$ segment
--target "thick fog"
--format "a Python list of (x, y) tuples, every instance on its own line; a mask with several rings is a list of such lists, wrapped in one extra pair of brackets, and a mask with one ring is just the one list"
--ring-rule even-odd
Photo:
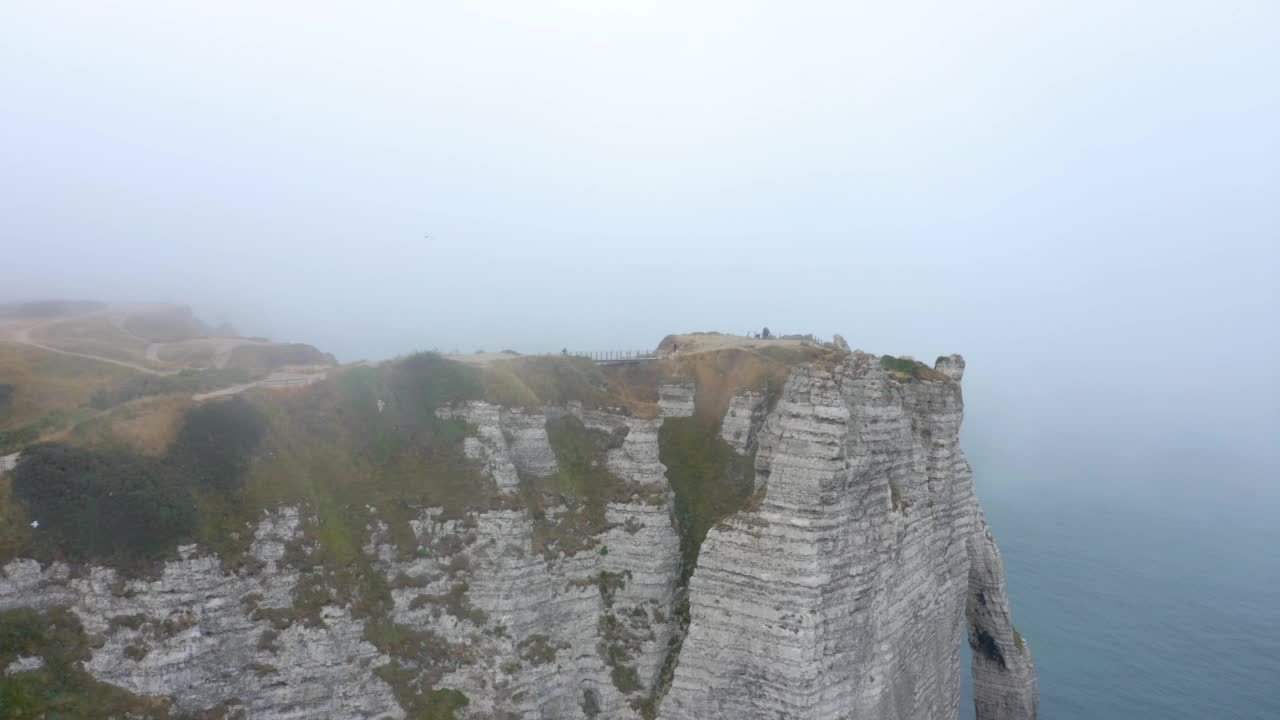
[(1017, 471), (1075, 455), (1112, 463), (1179, 462), (1169, 449), (1222, 467), (1220, 482), (1265, 477), (1277, 466), (1280, 234), (1280, 6), (1274, 2), (1070, 2), (744, 3), (740, 2), (172, 3), (45, 2), (9, 3), (0, 30), (0, 301), (55, 297), (186, 302), (208, 321), (230, 320), (243, 332), (313, 343), (347, 361), (428, 349), (545, 351), (650, 348), (668, 332), (703, 330), (842, 333), (856, 348), (925, 358), (963, 352), (973, 456), (1027, 455)]

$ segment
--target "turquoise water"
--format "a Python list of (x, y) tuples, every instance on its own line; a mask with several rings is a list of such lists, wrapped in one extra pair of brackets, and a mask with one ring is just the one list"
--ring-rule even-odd
[[(1274, 464), (1188, 450), (1179, 444), (1164, 453), (1152, 447), (1140, 457), (1109, 455), (1105, 449), (1084, 460), (1065, 451), (1061, 457), (1019, 458), (1017, 449), (983, 448), (971, 453), (979, 495), (1004, 556), (1016, 624), (1031, 644), (1041, 681), (1041, 719), (1280, 719), (1280, 498)], [(974, 717), (968, 690), (962, 700), (961, 719)]]

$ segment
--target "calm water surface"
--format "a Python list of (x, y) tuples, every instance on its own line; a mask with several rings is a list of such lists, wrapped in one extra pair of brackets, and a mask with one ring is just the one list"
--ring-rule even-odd
[[(1040, 676), (1042, 719), (1280, 719), (1280, 497), (1273, 465), (1227, 461), (1173, 448), (1165, 455), (1153, 454), (1144, 462), (1101, 460), (1083, 463), (1067, 458), (1049, 458), (1034, 472), (1031, 463), (1001, 462), (998, 451), (971, 453), (979, 495), (1003, 553), (1016, 624), (1030, 642)], [(974, 717), (968, 689), (962, 699), (961, 719)]]

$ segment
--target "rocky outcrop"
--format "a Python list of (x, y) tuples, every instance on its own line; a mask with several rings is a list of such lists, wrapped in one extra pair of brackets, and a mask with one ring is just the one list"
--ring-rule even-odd
[(393, 618), (397, 623), (430, 632), (449, 644), (466, 647), (471, 663), (449, 667), (439, 675), (438, 686), (461, 690), (470, 700), (468, 712), (477, 716), (583, 718), (586, 696), (602, 718), (638, 718), (629, 702), (648, 695), (674, 628), (674, 606), (679, 569), (679, 541), (665, 503), (611, 503), (606, 510), (611, 529), (600, 537), (598, 549), (547, 558), (532, 547), (533, 523), (523, 511), (493, 511), (458, 520), (439, 520), (428, 515), (415, 525), (421, 547), (435, 549), (424, 557), (402, 562), (388, 546), (377, 543), (369, 549), (385, 559), (380, 566), (395, 587)]
[[(974, 495), (970, 469), (958, 445), (964, 359), (944, 356), (924, 377), (889, 373), (876, 357), (853, 351), (829, 362), (793, 368), (778, 397), (740, 389), (730, 399), (718, 436), (740, 455), (754, 458), (756, 492), (748, 506), (710, 529), (691, 568), (658, 443), (665, 418), (693, 415), (696, 387), (684, 383), (659, 387), (660, 418), (637, 417), (620, 408), (555, 407), (519, 409), (468, 401), (436, 412), (475, 426), (463, 448), (505, 494), (484, 510), (412, 508), (395, 533), (372, 506), (351, 562), (378, 582), (306, 603), (311, 582), (330, 579), (310, 569), (317, 519), (298, 507), (282, 506), (261, 517), (246, 556), (234, 568), (195, 546), (186, 546), (151, 579), (129, 579), (106, 567), (11, 561), (0, 577), (0, 608), (68, 606), (97, 640), (85, 668), (96, 677), (139, 694), (172, 696), (182, 711), (205, 711), (233, 701), (247, 718), (401, 718), (406, 688), (456, 689), (468, 699), (458, 718), (621, 718), (706, 719), (832, 720), (851, 717), (893, 720), (954, 720), (959, 706), (960, 649), (966, 635), (972, 648), (978, 720), (1034, 719), (1038, 692), (1029, 647), (1012, 626), (1001, 560)], [(534, 482), (561, 472), (546, 426), (567, 414), (593, 431), (593, 473), (603, 464), (623, 488), (593, 505), (590, 537), (580, 537), (585, 504), (550, 492), (531, 508), (520, 504)], [(41, 659), (19, 656), (3, 671), (28, 673)], [(363, 594), (384, 588), (375, 616)], [(560, 444), (566, 476), (575, 463)]]
[(464, 450), (467, 457), (481, 463), (486, 474), (492, 478), (501, 492), (510, 493), (519, 488), (519, 472), (541, 477), (553, 474), (559, 469), (548, 440), (544, 414), (540, 411), (512, 409), (480, 401), (472, 401), (437, 410), (437, 415), (443, 418), (463, 420), (476, 426), (477, 433), (464, 439)]
[(731, 398), (720, 428), (720, 436), (740, 454), (745, 454), (754, 441), (756, 433), (763, 422), (766, 410), (764, 396), (760, 393), (748, 390), (743, 390), (734, 394)]
[(113, 569), (93, 566), (76, 572), (61, 562), (44, 567), (32, 560), (15, 560), (4, 567), (0, 585), (0, 608), (70, 606), (87, 631), (103, 639), (84, 667), (97, 678), (142, 695), (172, 696), (181, 711), (207, 710), (231, 701), (250, 718), (342, 717), (347, 718), (400, 718), (405, 716), (389, 687), (374, 671), (389, 660), (362, 638), (364, 622), (353, 619), (348, 608), (325, 606), (314, 624), (299, 622), (277, 627), (272, 610), (288, 613), (299, 574), (282, 563), (286, 545), (297, 540), (299, 517), (297, 508), (283, 508), (260, 521), (250, 553), (253, 563), (244, 573), (226, 573), (217, 558), (184, 546), (179, 560), (166, 563), (156, 579), (124, 579)]
[(955, 354), (951, 354), (953, 355), (940, 357), (936, 360), (934, 369), (942, 373), (957, 383), (962, 380), (965, 368), (965, 362), (962, 356)]
[(971, 564), (968, 587), (967, 614), (969, 625), (968, 639), (972, 652), (974, 695), (978, 718), (994, 720), (1019, 720), (1036, 717), (1039, 698), (1038, 683), (1029, 648), (1025, 641), (1013, 626), (1005, 586), (1002, 559), (980, 508), (975, 507), (977, 522), (968, 543)]
[(32, 672), (40, 669), (45, 665), (43, 657), (19, 655), (3, 669), (4, 675), (9, 676), (24, 672)]
[[(870, 356), (855, 354), (831, 370), (808, 367), (793, 369), (780, 401), (757, 435), (757, 484), (768, 485), (760, 508), (739, 514), (708, 533), (690, 584), (691, 622), (660, 717), (672, 720), (719, 718), (846, 718), (948, 719), (956, 717), (959, 697), (959, 647), (965, 632), (972, 538), (980, 522), (969, 470), (957, 443), (962, 409), (959, 386), (953, 382), (899, 381), (886, 374)], [(982, 695), (1011, 676), (1005, 667), (997, 678), (975, 673)], [(979, 702), (979, 719), (1035, 716), (997, 713)], [(984, 577), (1000, 586), (1003, 578), (996, 567)], [(1029, 677), (1015, 672), (1009, 685)]]
[[(372, 536), (364, 549), (391, 587), (393, 606), (387, 619), (428, 640), (430, 658), (414, 671), (437, 687), (460, 690), (469, 698), (468, 716), (585, 718), (584, 702), (603, 718), (639, 718), (630, 703), (648, 697), (676, 625), (674, 615), (680, 567), (679, 541), (666, 502), (609, 503), (606, 511), (609, 527), (596, 548), (548, 558), (533, 548), (534, 524), (525, 510), (494, 510), (446, 520), (432, 510), (413, 523), (419, 549), (407, 558), (391, 544), (386, 527), (371, 519)], [(324, 606), (312, 619), (292, 615), (300, 575), (283, 560), (300, 539), (298, 510), (287, 507), (260, 522), (250, 556), (259, 565), (250, 572), (224, 573), (217, 559), (188, 547), (153, 580), (124, 580), (109, 568), (89, 567), (83, 576), (62, 563), (43, 567), (28, 559), (6, 565), (0, 589), (0, 608), (70, 606), (89, 633), (104, 637), (85, 667), (92, 675), (141, 695), (173, 696), (182, 711), (210, 710), (230, 701), (252, 718), (404, 718), (391, 689), (375, 672), (392, 660), (364, 639), (367, 620), (354, 619), (348, 607)], [(38, 668), (39, 657), (11, 662), (10, 673)]]
[(549, 443), (546, 428), (546, 416), (542, 411), (504, 408), (500, 414), (500, 425), (502, 432), (508, 443), (510, 456), (513, 463), (520, 472), (534, 476), (549, 476), (558, 471), (557, 461)]
[(659, 386), (659, 404), (663, 417), (685, 417), (693, 415), (695, 399), (695, 386), (691, 384), (668, 384)]
[[(605, 431), (618, 438), (606, 452), (606, 465), (610, 472), (625, 481), (665, 488), (667, 483), (665, 475), (666, 469), (659, 460), (659, 440), (658, 435), (663, 418), (642, 418), (620, 413), (598, 410), (584, 410), (580, 403), (571, 403), (567, 411), (576, 416), (589, 428)], [(689, 413), (693, 409), (689, 399)]]

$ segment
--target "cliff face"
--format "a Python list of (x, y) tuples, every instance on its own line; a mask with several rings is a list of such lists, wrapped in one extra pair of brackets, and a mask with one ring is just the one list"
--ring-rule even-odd
[[(85, 667), (93, 676), (137, 694), (173, 697), (175, 709), (253, 718), (350, 717), (599, 718), (955, 718), (959, 707), (960, 644), (967, 635), (972, 650), (979, 720), (1034, 719), (1038, 692), (1028, 646), (1012, 628), (1000, 559), (974, 496), (970, 472), (958, 445), (963, 362), (955, 355), (911, 378), (862, 353), (838, 353), (836, 362), (793, 366), (778, 393), (740, 388), (709, 439), (754, 462), (755, 495), (706, 534), (694, 568), (688, 568), (687, 501), (677, 501), (660, 458), (663, 422), (696, 413), (698, 389), (689, 383), (659, 386), (657, 418), (572, 402), (531, 411), (471, 400), (439, 408), (438, 417), (468, 422), (465, 453), (492, 480), (500, 499), (494, 508), (458, 513), (423, 507), (409, 522), (407, 545), (370, 504), (360, 551), (364, 577), (350, 593), (327, 589), (336, 580), (317, 568), (317, 538), (326, 520), (303, 504), (277, 507), (259, 519), (244, 562), (230, 565), (196, 546), (187, 546), (152, 579), (125, 579), (111, 568), (13, 560), (0, 575), (0, 609), (69, 607), (79, 618), (94, 647)], [(554, 478), (577, 459), (548, 433), (570, 421), (607, 440), (586, 467), (615, 477), (623, 487), (599, 503), (598, 533), (571, 532), (588, 511), (571, 500), (531, 510), (514, 502), (536, 478)], [(34, 666), (32, 657), (7, 657), (10, 674)]]
[(405, 717), (390, 688), (372, 672), (389, 659), (361, 637), (365, 623), (353, 619), (348, 608), (325, 607), (315, 621), (277, 624), (264, 608), (289, 608), (301, 575), (284, 564), (286, 546), (297, 538), (300, 519), (297, 508), (283, 508), (260, 521), (250, 553), (259, 564), (252, 572), (225, 573), (216, 557), (196, 553), (193, 547), (182, 548), (182, 560), (167, 563), (155, 580), (125, 580), (113, 569), (101, 567), (73, 568), (58, 562), (43, 568), (33, 560), (15, 560), (6, 566), (0, 588), (0, 611), (25, 606), (42, 610), (60, 606), (71, 607), (97, 646), (85, 666), (94, 677), (141, 695), (173, 696), (180, 708), (193, 711), (227, 707), (248, 717), (276, 718), (331, 717), (364, 718)]
[[(714, 717), (875, 718), (955, 718), (959, 699), (959, 647), (969, 619), (975, 649), (979, 718), (1034, 718), (1034, 676), (1024, 643), (1015, 649), (999, 560), (973, 494), (970, 470), (957, 444), (963, 403), (953, 378), (930, 382), (898, 382), (865, 355), (854, 355), (830, 370), (799, 368), (793, 371), (776, 406), (758, 430), (757, 482), (767, 487), (760, 507), (738, 514), (709, 533), (690, 586), (692, 621), (661, 716), (672, 720)], [(734, 402), (730, 413), (748, 403)], [(960, 362), (949, 358), (939, 368)]]

